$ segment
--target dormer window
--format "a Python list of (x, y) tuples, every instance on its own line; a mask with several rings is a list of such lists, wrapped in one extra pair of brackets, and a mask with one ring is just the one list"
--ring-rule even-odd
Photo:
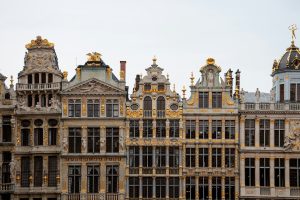
[(144, 91), (150, 91), (151, 89), (151, 84), (149, 83), (145, 83), (144, 86)]
[(280, 92), (279, 90), (280, 95), (279, 98), (280, 102), (284, 102), (284, 84), (280, 84), (280, 89), (279, 87)]
[(158, 91), (164, 91), (164, 87), (165, 88), (163, 83), (159, 83), (158, 86)]
[(293, 102), (300, 102), (300, 84), (299, 84), (294, 83), (290, 84), (290, 101)]
[(9, 100), (10, 98), (10, 93), (6, 92), (8, 93), (5, 93), (5, 99)]

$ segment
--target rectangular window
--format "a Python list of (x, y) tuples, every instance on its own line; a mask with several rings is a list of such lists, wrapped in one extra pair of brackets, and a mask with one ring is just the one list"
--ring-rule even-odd
[(222, 194), (221, 189), (222, 191), (221, 177), (212, 177), (212, 199), (217, 200), (221, 200), (221, 195), (222, 197), (221, 192)]
[(209, 128), (209, 124), (208, 120), (200, 120), (199, 123), (199, 138), (202, 139), (208, 139)]
[(68, 167), (68, 193), (80, 193), (81, 185), (81, 167), (76, 165), (72, 165)]
[(195, 152), (195, 148), (186, 148), (186, 167), (195, 167), (195, 155), (196, 157)]
[(152, 167), (153, 161), (152, 163), (153, 159), (153, 155), (152, 148), (151, 146), (143, 146), (142, 151), (142, 153), (143, 167), (150, 168)]
[(98, 128), (88, 128), (88, 153), (100, 153), (100, 129)]
[(157, 146), (155, 149), (156, 166), (158, 168), (165, 168), (166, 166), (166, 147), (164, 146)]
[(298, 187), (299, 189), (300, 185), (300, 159), (290, 159), (290, 186), (293, 187)]
[(130, 138), (139, 138), (139, 120), (130, 120), (129, 126), (130, 124), (130, 131), (129, 129), (130, 133)]
[(270, 186), (270, 167), (269, 158), (260, 158), (260, 186)]
[(186, 139), (195, 139), (196, 125), (196, 121), (194, 120), (186, 120)]
[(49, 147), (51, 145), (56, 145), (57, 135), (57, 128), (49, 128), (48, 131), (48, 143)]
[(186, 199), (189, 200), (195, 200), (196, 198), (196, 189), (195, 191), (196, 186), (195, 181), (195, 177), (186, 177)]
[(129, 177), (129, 198), (134, 198), (138, 199), (139, 197), (139, 177)]
[(11, 152), (3, 152), (2, 157), (3, 161), (2, 166), (2, 183), (11, 183), (11, 172), (10, 174), (11, 170)]
[(235, 149), (233, 148), (225, 148), (225, 167), (228, 168), (234, 168), (235, 166)]
[(166, 196), (166, 178), (164, 177), (158, 177), (155, 179), (156, 185), (156, 198), (165, 198)]
[(212, 108), (222, 108), (222, 92), (212, 92)]
[(222, 165), (222, 149), (220, 148), (212, 148), (212, 167), (221, 167)]
[(296, 84), (294, 83), (292, 84), (290, 84), (290, 101), (292, 102), (296, 102)]
[(222, 137), (222, 121), (220, 120), (213, 120), (212, 123), (212, 139), (221, 139)]
[(169, 149), (169, 167), (172, 168), (178, 168), (179, 166), (179, 147), (170, 146)]
[(199, 200), (205, 200), (209, 199), (209, 190), (208, 177), (199, 177)]
[(30, 138), (29, 140), (30, 134), (30, 129), (21, 129), (21, 145), (24, 146), (29, 146), (29, 144)]
[(69, 128), (69, 149), (68, 147), (69, 153), (81, 153), (81, 128)]
[(208, 152), (208, 148), (199, 148), (199, 167), (208, 167), (208, 156), (209, 156)]
[(106, 128), (106, 152), (111, 153), (118, 153), (119, 151), (119, 128)]
[(99, 191), (99, 180), (100, 170), (98, 165), (89, 165), (91, 166), (87, 166), (87, 178), (88, 186), (87, 184), (88, 189), (88, 193), (98, 193)]
[(143, 137), (146, 138), (151, 138), (153, 134), (152, 133), (152, 120), (143, 120)]
[(225, 139), (235, 139), (235, 120), (226, 120), (225, 123)]
[(30, 181), (29, 183), (30, 169), (30, 158), (28, 157), (21, 157), (21, 187), (29, 187)]
[(100, 115), (100, 101), (97, 99), (88, 99), (87, 102), (87, 111), (88, 117), (99, 117)]
[(2, 138), (3, 140), (1, 141), (6, 142), (11, 142), (12, 136), (11, 120), (11, 116), (3, 116), (2, 121), (2, 128), (3, 134), (2, 132), (3, 136)]
[(51, 187), (56, 187), (57, 185), (57, 179), (56, 181), (57, 171), (58, 170), (57, 167), (58, 167), (57, 162), (57, 157), (55, 156), (49, 156), (48, 159), (48, 186)]
[(209, 100), (209, 93), (207, 92), (199, 92), (199, 108), (208, 108), (209, 104), (208, 102)]
[(142, 196), (143, 198), (147, 198), (151, 199), (153, 194), (153, 178), (151, 177), (143, 177), (142, 180)]
[(129, 163), (130, 171), (135, 171), (130, 169), (132, 169), (137, 168), (138, 170), (139, 164), (139, 146), (130, 146), (129, 149)]
[(151, 89), (151, 83), (145, 83), (144, 86), (144, 91), (150, 91)]
[(280, 89), (279, 87), (280, 92), (279, 90), (280, 93), (280, 97), (279, 98), (280, 102), (284, 102), (284, 92), (285, 94), (284, 88), (284, 84), (280, 84)]
[(161, 138), (165, 138), (166, 136), (166, 120), (156, 120), (156, 137)]
[(266, 119), (261, 119), (260, 122), (260, 146), (263, 147), (268, 147), (270, 144), (270, 120)]
[(284, 158), (275, 158), (275, 164), (274, 168), (275, 176), (274, 175), (275, 181), (275, 186), (278, 187), (285, 187), (285, 162)]
[(245, 122), (245, 146), (255, 146), (255, 119), (246, 119)]
[(235, 199), (235, 177), (225, 177), (225, 199)]
[(179, 177), (169, 177), (169, 198), (179, 198), (179, 190), (180, 192), (179, 183)]
[(111, 100), (106, 100), (106, 117), (119, 117), (119, 103), (117, 99), (109, 99)]
[(164, 91), (164, 87), (165, 89), (164, 84), (164, 83), (158, 83), (158, 91)]
[(34, 145), (36, 146), (43, 145), (43, 128), (34, 128)]
[(275, 120), (274, 129), (274, 135), (275, 139), (274, 144), (275, 142), (275, 147), (283, 147), (284, 145), (285, 129), (285, 120)]
[(255, 186), (255, 158), (246, 158), (245, 161), (245, 185), (248, 186)]
[(38, 156), (34, 157), (34, 186), (37, 187), (41, 187), (43, 182), (43, 158), (41, 156)]
[(81, 115), (81, 100), (79, 99), (69, 99), (68, 102), (68, 116), (71, 117), (80, 117)]
[(179, 120), (168, 120), (170, 121), (169, 128), (169, 132), (170, 138), (178, 138), (179, 136)]

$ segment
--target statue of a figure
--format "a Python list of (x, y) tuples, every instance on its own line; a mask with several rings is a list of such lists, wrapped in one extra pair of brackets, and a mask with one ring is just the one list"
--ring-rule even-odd
[(105, 138), (101, 138), (100, 141), (100, 147), (101, 149), (105, 147)]
[(207, 77), (207, 83), (208, 87), (213, 87), (214, 83), (214, 76), (213, 71), (211, 68), (208, 72)]
[(10, 168), (10, 173), (11, 177), (14, 177), (15, 175), (16, 170), (15, 165), (15, 163), (13, 159), (9, 164)]
[(82, 138), (81, 142), (82, 148), (82, 150), (85, 150), (87, 146), (86, 139), (87, 138)]
[(68, 141), (66, 137), (64, 137), (62, 141), (62, 145), (64, 150), (67, 151), (68, 151)]
[(124, 137), (125, 136), (121, 135), (120, 134), (119, 141), (120, 150), (124, 150), (124, 146), (125, 140), (124, 142)]

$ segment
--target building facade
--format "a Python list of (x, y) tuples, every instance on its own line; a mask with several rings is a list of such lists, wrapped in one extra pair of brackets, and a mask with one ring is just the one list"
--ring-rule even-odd
[(171, 85), (168, 75), (163, 73), (163, 68), (159, 67), (155, 57), (150, 67), (146, 68), (146, 75), (137, 75), (133, 90), (130, 96), (126, 84), (126, 61), (120, 61), (120, 74), (118, 78), (97, 52), (89, 53), (85, 64), (77, 66), (75, 75), (68, 81), (68, 73), (60, 70), (54, 44), (39, 36), (27, 44), (23, 70), (19, 71), (17, 85), (13, 86), (13, 77), (9, 86), (5, 85), (6, 76), (0, 75), (0, 198), (7, 200), (108, 200), (169, 199), (173, 200), (264, 199), (300, 199), (300, 52), (293, 39), (292, 43), (279, 61), (275, 60), (272, 69), (273, 84), (270, 93), (257, 92), (247, 92), (240, 88), (240, 71), (227, 70), (222, 77), (222, 71), (213, 58), (208, 58), (205, 65), (200, 68), (200, 77), (196, 82), (193, 73), (190, 79), (190, 96), (183, 87), (182, 98)]

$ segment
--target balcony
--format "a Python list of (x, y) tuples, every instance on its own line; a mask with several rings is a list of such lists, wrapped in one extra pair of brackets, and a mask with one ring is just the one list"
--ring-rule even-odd
[(122, 194), (112, 194), (106, 193), (108, 194), (100, 193), (78, 193), (74, 194), (70, 194), (62, 195), (62, 200), (79, 200), (83, 199), (90, 200), (115, 200), (124, 199)]
[(57, 83), (48, 83), (32, 84), (25, 84), (17, 83), (16, 88), (17, 91), (31, 91), (48, 90), (59, 90), (61, 85), (60, 82), (55, 82)]
[(300, 188), (298, 187), (291, 187), (290, 190), (290, 196), (300, 196)]
[(2, 183), (4, 184), (0, 184), (0, 192), (3, 193), (9, 193), (14, 191), (14, 184), (12, 183)]
[(165, 110), (158, 110), (157, 113), (157, 118), (165, 118)]
[(246, 111), (255, 111), (253, 110), (260, 111), (300, 111), (300, 103), (243, 103), (240, 105), (240, 109)]
[(143, 117), (146, 118), (152, 118), (152, 110), (144, 110), (144, 114)]

